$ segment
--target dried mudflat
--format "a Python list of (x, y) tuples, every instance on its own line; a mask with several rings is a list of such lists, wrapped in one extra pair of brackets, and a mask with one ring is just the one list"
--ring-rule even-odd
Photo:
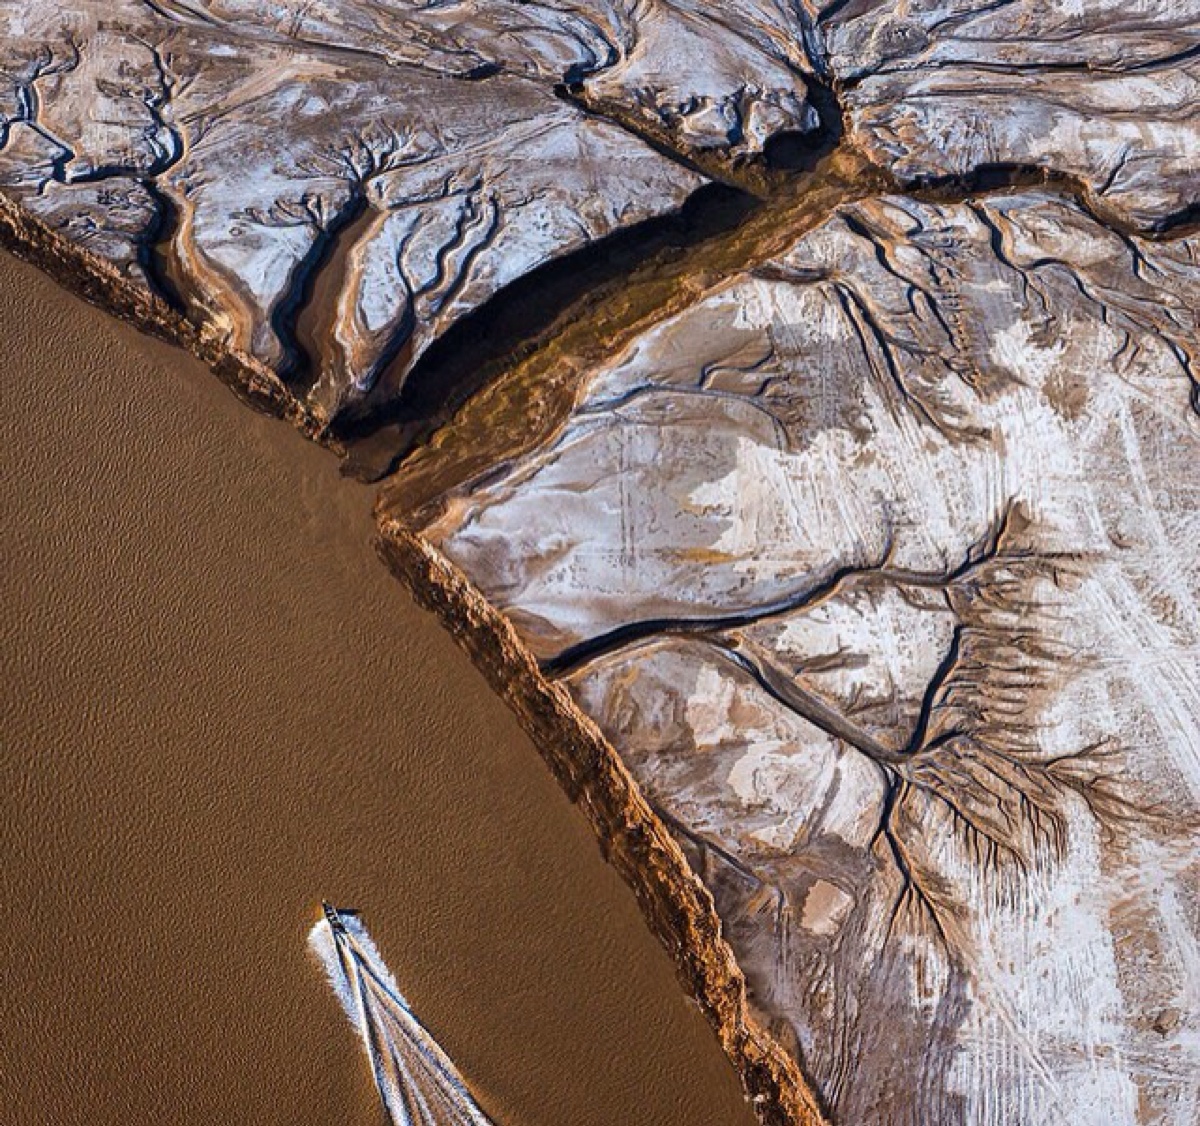
[[(963, 0), (784, 4), (741, 0), (727, 16), (685, 0), (520, 6), (479, 2), (396, 10), (377, 4), (143, 4), (97, 24), (95, 6), (79, 0), (40, 26), (37, 51), (3, 47), (12, 89), (0, 165), (5, 190), (69, 241), (5, 220), (51, 266), (113, 292), (169, 293), (205, 348), (230, 347), (256, 365), (254, 395), (318, 427), (421, 415), (437, 349), (491, 331), (515, 292), (546, 302), (548, 333), (513, 353), (501, 378), (470, 400), (388, 483), (379, 509), (385, 558), (443, 618), (512, 705), (597, 831), (735, 1061), (764, 1122), (1190, 1125), (1200, 1112), (1198, 833), (1200, 829), (1200, 466), (1197, 7), (1189, 0), (1141, 4)], [(553, 319), (573, 251), (624, 228), (627, 247), (714, 177), (765, 197), (743, 225), (630, 268)], [(142, 86), (88, 77), (104, 52), (141, 57)], [(294, 323), (327, 325), (331, 351), (302, 374)], [(156, 196), (160, 226), (129, 221), (124, 181)], [(790, 181), (755, 160), (783, 141), (809, 171)], [(327, 66), (358, 84), (344, 99), (326, 89)], [(111, 133), (140, 103), (151, 113), (132, 133)], [(84, 113), (98, 89), (123, 112)], [(249, 66), (264, 50), (279, 68)]]
[(421, 533), (507, 616), (523, 644), (605, 733), (713, 896), (759, 1017), (800, 1059), (838, 1123), (1190, 1122), (1197, 1112), (1196, 945), (1200, 792), (1200, 419), (1192, 370), (1200, 260), (1193, 238), (1158, 245), (1110, 231), (1068, 200), (1042, 193), (1012, 193), (950, 206), (879, 197), (844, 206), (809, 234), (644, 332), (581, 381), (575, 407), (550, 441), (443, 496)]
[[(1154, 229), (1186, 216), (1193, 204), (1200, 93), (1193, 0), (1075, 3), (891, 0), (877, 4), (735, 0), (716, 7), (691, 0), (555, 0), (517, 5), (501, 0), (403, 6), (370, 0), (268, 3), (261, 0), (72, 0), (63, 4), (8, 4), (0, 15), (0, 188), (140, 284), (169, 297), (293, 384), (319, 420), (343, 424), (392, 406), (431, 344), (510, 285), (605, 237), (672, 212), (713, 176), (762, 188), (752, 164), (778, 137), (819, 137), (835, 89), (854, 145), (906, 183), (919, 184), (1003, 168), (1038, 168), (1072, 178), (1114, 217)], [(296, 327), (317, 290), (331, 293), (323, 338), (307, 349)]]

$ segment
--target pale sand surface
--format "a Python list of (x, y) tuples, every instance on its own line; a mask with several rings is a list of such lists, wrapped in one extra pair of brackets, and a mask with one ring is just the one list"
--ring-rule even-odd
[(17, 1124), (379, 1123), (379, 1112), (359, 1045), (304, 946), (320, 897), (359, 908), (403, 989), (503, 1126), (701, 1126), (752, 1122), (734, 1075), (620, 882), (512, 719), (433, 619), (418, 611), (368, 550), (370, 490), (338, 478), (333, 457), (242, 406), (197, 363), (68, 296), (27, 265), (0, 254), (0, 378), (4, 490), (2, 798), (0, 827), (0, 1121)]

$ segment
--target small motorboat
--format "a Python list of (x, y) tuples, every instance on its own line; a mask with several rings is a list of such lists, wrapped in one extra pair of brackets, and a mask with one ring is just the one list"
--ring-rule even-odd
[(322, 963), (339, 1000), (362, 1039), (385, 1110), (394, 1126), (494, 1126), (474, 1099), (453, 1063), (412, 1011), (355, 911), (340, 910), (324, 902), (322, 915), (309, 934), (309, 945)]

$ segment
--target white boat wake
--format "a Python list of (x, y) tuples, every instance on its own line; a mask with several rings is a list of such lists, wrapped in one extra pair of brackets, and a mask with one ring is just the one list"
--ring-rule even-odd
[(414, 1015), (362, 923), (353, 912), (340, 912), (326, 903), (323, 916), (310, 931), (309, 945), (325, 967), (330, 981), (349, 1018), (360, 1033), (385, 1108), (394, 1126), (493, 1126), (480, 1109), (450, 1059)]

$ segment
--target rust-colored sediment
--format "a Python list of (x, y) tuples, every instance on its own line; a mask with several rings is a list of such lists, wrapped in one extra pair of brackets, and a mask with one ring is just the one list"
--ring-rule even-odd
[(0, 246), (34, 265), (74, 293), (141, 330), (178, 345), (202, 361), (245, 402), (259, 410), (288, 421), (309, 437), (340, 454), (340, 445), (329, 436), (322, 419), (296, 397), (270, 369), (249, 355), (228, 345), (214, 326), (192, 320), (173, 309), (167, 302), (120, 273), (113, 265), (59, 234), (7, 197), (0, 193)]
[(794, 1061), (749, 1012), (744, 978), (726, 941), (711, 895), (694, 874), (682, 851), (647, 802), (611, 744), (572, 700), (564, 687), (547, 679), (511, 625), (439, 550), (380, 505), (377, 550), (394, 575), (403, 581), (419, 604), (434, 612), (519, 719), (571, 800), (581, 809), (596, 834), (605, 857), (631, 887), (650, 928), (673, 959), (682, 984), (699, 1005), (738, 1072), (763, 1126), (827, 1126), (813, 1092)]
[(383, 486), (386, 510), (404, 517), (414, 529), (432, 521), (446, 495), (465, 488), (469, 482), (551, 440), (569, 416), (584, 375), (597, 363), (619, 351), (650, 325), (682, 310), (724, 279), (775, 256), (804, 232), (821, 223), (839, 204), (866, 197), (892, 185), (885, 173), (865, 162), (855, 150), (844, 145), (827, 156), (811, 174), (797, 178), (749, 219), (728, 232), (667, 262), (655, 260), (577, 303), (531, 352), (517, 356), (495, 379), (468, 400)]

